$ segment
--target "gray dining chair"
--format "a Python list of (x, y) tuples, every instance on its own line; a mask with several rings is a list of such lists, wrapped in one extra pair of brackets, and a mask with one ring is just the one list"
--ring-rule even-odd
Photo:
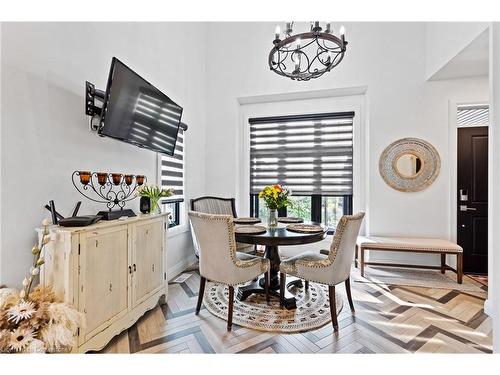
[[(310, 282), (315, 282), (328, 285), (330, 309), (334, 331), (338, 331), (338, 324), (335, 297), (335, 286), (340, 283), (344, 282), (350, 307), (354, 313), (354, 306), (351, 293), (350, 282), (350, 274), (351, 266), (354, 260), (356, 242), (365, 213), (361, 212), (354, 215), (344, 215), (339, 221), (328, 253), (326, 254), (319, 252), (308, 251), (282, 261), (280, 265), (280, 296), (284, 295), (287, 274), (300, 278), (306, 281), (306, 285)], [(280, 300), (280, 305), (283, 306), (283, 300)]]
[(266, 301), (269, 302), (269, 273), (270, 263), (267, 259), (236, 251), (233, 217), (229, 215), (220, 215), (208, 214), (190, 211), (189, 216), (200, 247), (199, 260), (200, 284), (195, 315), (199, 313), (203, 299), (206, 280), (218, 282), (229, 286), (229, 300), (227, 329), (231, 331), (234, 300), (234, 286), (253, 280), (264, 273), (265, 277), (265, 285)]
[[(210, 196), (204, 196), (190, 200), (190, 209), (193, 211), (211, 214), (226, 215), (230, 215), (235, 219), (237, 216), (235, 198), (225, 198)], [(245, 253), (255, 254), (255, 246), (250, 244), (241, 243), (237, 243), (237, 251)], [(193, 240), (193, 246), (197, 257), (199, 254), (199, 246), (196, 239), (196, 236), (191, 227), (191, 231)]]

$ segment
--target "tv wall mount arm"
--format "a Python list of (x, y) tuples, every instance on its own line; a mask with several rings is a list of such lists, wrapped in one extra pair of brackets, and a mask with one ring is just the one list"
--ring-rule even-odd
[[(86, 115), (90, 116), (90, 120), (89, 124), (91, 131), (97, 131), (99, 127), (100, 122), (102, 113), (102, 106), (104, 102), (105, 96), (105, 91), (95, 88), (95, 85), (87, 81), (86, 80), (85, 98), (86, 102), (85, 107), (85, 111)], [(100, 106), (96, 106), (97, 102), (99, 102)]]
[[(85, 97), (85, 111), (86, 115), (90, 116), (89, 126), (92, 131), (97, 131), (100, 125), (102, 113), (102, 106), (105, 100), (106, 92), (100, 89), (96, 89), (94, 84), (86, 80)], [(180, 127), (184, 130), (182, 131), (187, 131), (188, 127), (185, 123), (181, 122)], [(97, 101), (100, 105), (95, 105)]]

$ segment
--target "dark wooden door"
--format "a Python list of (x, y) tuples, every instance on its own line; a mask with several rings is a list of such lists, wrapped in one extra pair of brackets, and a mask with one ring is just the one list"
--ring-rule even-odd
[(458, 128), (457, 182), (457, 243), (464, 248), (464, 272), (480, 274), (487, 274), (488, 230), (488, 127)]

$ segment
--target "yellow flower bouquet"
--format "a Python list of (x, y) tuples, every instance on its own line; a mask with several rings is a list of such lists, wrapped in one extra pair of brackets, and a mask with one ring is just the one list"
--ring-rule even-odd
[(268, 224), (270, 228), (276, 227), (278, 223), (277, 218), (277, 214), (276, 210), (282, 208), (292, 205), (289, 198), (290, 192), (289, 190), (285, 189), (279, 184), (274, 184), (276, 185), (265, 186), (263, 190), (259, 194), (259, 198), (263, 199), (266, 205), (269, 210), (269, 215)]
[(266, 206), (270, 209), (278, 209), (286, 207), (291, 204), (288, 198), (290, 194), (289, 190), (285, 189), (279, 184), (267, 186), (259, 193), (259, 198), (264, 199)]

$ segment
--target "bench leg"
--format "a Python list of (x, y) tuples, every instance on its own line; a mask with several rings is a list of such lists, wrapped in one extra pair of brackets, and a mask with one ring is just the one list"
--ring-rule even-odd
[(355, 268), (358, 268), (358, 252), (359, 248), (358, 245), (355, 245)]
[(458, 284), (462, 284), (463, 274), (463, 255), (464, 254), (461, 253), (457, 254), (457, 280)]
[(360, 253), (361, 251), (360, 258), (361, 258), (360, 263), (360, 272), (362, 277), (364, 277), (364, 263), (365, 249), (362, 247), (360, 247)]
[(446, 254), (441, 254), (441, 273), (444, 274), (446, 270)]

